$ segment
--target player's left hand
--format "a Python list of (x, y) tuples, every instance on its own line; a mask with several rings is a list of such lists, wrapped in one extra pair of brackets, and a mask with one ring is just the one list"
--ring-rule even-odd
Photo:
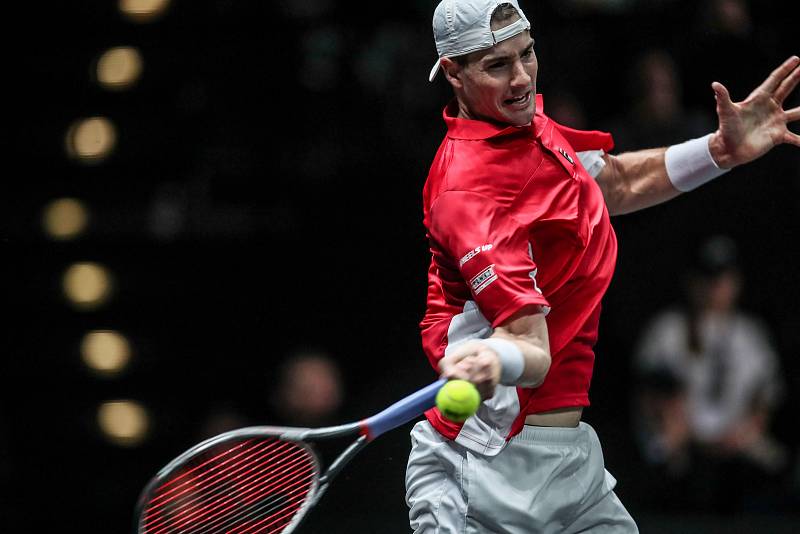
[(779, 144), (787, 143), (800, 147), (800, 135), (791, 132), (788, 128), (789, 123), (800, 120), (800, 106), (787, 110), (783, 109), (784, 102), (800, 81), (800, 58), (794, 55), (772, 72), (766, 80), (743, 101), (733, 102), (726, 87), (717, 81), (712, 84), (717, 104), (716, 108), (719, 121), (719, 128), (712, 136), (709, 142), (709, 149), (713, 158), (721, 168), (731, 168), (757, 159)]

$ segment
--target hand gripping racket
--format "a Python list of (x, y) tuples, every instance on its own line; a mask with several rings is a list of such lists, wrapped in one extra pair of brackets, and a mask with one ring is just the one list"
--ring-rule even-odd
[[(434, 405), (437, 392), (446, 381), (439, 380), (399, 401), (377, 414), (361, 421), (343, 425), (316, 429), (261, 426), (248, 427), (227, 432), (204, 441), (184, 452), (159, 471), (143, 490), (136, 507), (136, 532), (140, 534), (287, 534), (295, 530), (308, 512), (321, 498), (331, 481), (365, 445), (387, 431), (407, 423)], [(309, 442), (350, 436), (357, 438), (322, 473), (319, 459)]]

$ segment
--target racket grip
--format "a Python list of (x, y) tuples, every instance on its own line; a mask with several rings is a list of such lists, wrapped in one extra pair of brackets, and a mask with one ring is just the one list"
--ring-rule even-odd
[(447, 379), (440, 379), (393, 404), (379, 413), (360, 422), (361, 432), (370, 441), (382, 434), (406, 423), (417, 417), (430, 408), (434, 406), (436, 395), (441, 387), (446, 383)]

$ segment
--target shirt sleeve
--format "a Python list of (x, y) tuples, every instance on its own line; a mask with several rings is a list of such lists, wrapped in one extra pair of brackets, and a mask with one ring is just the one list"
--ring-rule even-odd
[(606, 164), (603, 158), (604, 152), (603, 150), (591, 150), (587, 151), (577, 152), (577, 156), (589, 175), (596, 179)]
[(533, 312), (537, 312), (550, 305), (536, 285), (537, 267), (532, 258), (527, 228), (521, 224), (504, 208), (488, 197), (476, 193), (461, 191), (449, 191), (441, 194), (431, 207), (429, 232), (432, 238), (455, 265), (482, 313), (495, 328), (524, 308), (530, 307)]
[(602, 150), (609, 154), (614, 147), (614, 141), (612, 135), (606, 132), (591, 130), (578, 130), (553, 122), (556, 128), (570, 144), (576, 152), (580, 152), (594, 150)]

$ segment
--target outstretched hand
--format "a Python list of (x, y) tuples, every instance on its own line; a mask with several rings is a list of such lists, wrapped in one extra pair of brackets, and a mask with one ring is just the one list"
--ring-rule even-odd
[(709, 142), (709, 150), (716, 163), (722, 168), (731, 168), (757, 159), (779, 144), (787, 143), (800, 147), (800, 135), (792, 132), (788, 128), (788, 123), (800, 120), (800, 106), (787, 110), (783, 109), (785, 100), (800, 82), (800, 58), (794, 55), (772, 72), (767, 79), (742, 102), (733, 102), (726, 87), (717, 81), (712, 84), (717, 103), (716, 108), (719, 121), (719, 128), (712, 136)]

